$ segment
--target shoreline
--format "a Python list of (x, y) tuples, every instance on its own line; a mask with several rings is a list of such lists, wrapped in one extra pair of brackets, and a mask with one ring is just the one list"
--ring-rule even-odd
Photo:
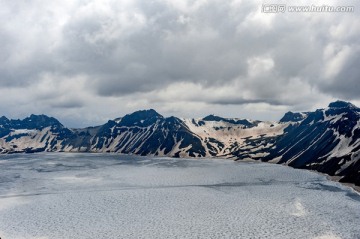
[(267, 163), (281, 165), (296, 169), (305, 170), (307, 170), (318, 174), (326, 177), (326, 179), (331, 181), (339, 183), (344, 186), (348, 187), (352, 189), (358, 194), (360, 195), (360, 186), (358, 186), (353, 183), (340, 182), (339, 180), (343, 177), (341, 176), (332, 176), (328, 174), (320, 172), (315, 170), (298, 168), (292, 167), (286, 164), (278, 164), (275, 162), (269, 162), (271, 161), (265, 162), (261, 161), (252, 159), (243, 159), (239, 160), (234, 160), (235, 162), (237, 161), (248, 162), (252, 162)]
[[(360, 195), (360, 186), (358, 186), (353, 183), (340, 182), (339, 180), (343, 177), (341, 176), (332, 176), (328, 174), (320, 172), (315, 170), (305, 169), (310, 171), (326, 177), (326, 179), (331, 181), (336, 182), (342, 185), (352, 189), (358, 194)], [(303, 170), (305, 170), (304, 169), (300, 169)]]
[[(353, 183), (340, 182), (339, 180), (343, 177), (341, 176), (332, 176), (328, 174), (320, 172), (315, 170), (303, 168), (298, 168), (292, 167), (286, 164), (278, 164), (275, 162), (269, 162), (271, 161), (266, 162), (260, 161), (262, 163), (267, 163), (281, 165), (292, 168), (297, 169), (303, 170), (307, 170), (318, 174), (326, 177), (326, 179), (331, 181), (339, 183), (344, 186), (351, 188), (356, 193), (359, 195), (360, 195), (360, 186), (358, 186)], [(247, 161), (247, 160), (244, 162), (255, 162), (259, 160), (251, 160)], [(244, 161), (242, 160), (234, 160), (237, 161)]]
[(320, 173), (320, 174), (325, 175), (328, 180), (332, 181), (337, 182), (347, 187), (351, 188), (357, 193), (360, 195), (360, 186), (358, 186), (352, 183), (348, 183), (340, 182), (338, 181), (343, 177), (339, 176), (331, 176), (327, 174)]

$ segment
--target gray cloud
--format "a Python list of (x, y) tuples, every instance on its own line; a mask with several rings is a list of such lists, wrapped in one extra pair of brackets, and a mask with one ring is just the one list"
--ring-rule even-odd
[(360, 89), (360, 69), (358, 65), (360, 61), (360, 54), (359, 56), (360, 51), (359, 50), (354, 54), (345, 60), (347, 61), (339, 72), (336, 77), (334, 77), (329, 81), (325, 82), (322, 86), (322, 89), (326, 92), (340, 98), (343, 98), (349, 100), (360, 97), (359, 95)]
[(249, 100), (241, 98), (228, 98), (224, 99), (218, 99), (210, 102), (214, 104), (227, 105), (239, 105), (250, 104), (263, 103), (267, 103), (271, 105), (278, 106), (283, 105), (283, 103), (279, 101), (266, 99), (261, 99)]
[(80, 108), (84, 106), (84, 103), (79, 100), (77, 100), (71, 99), (73, 100), (68, 100), (56, 102), (50, 103), (50, 106), (56, 108)]
[[(74, 118), (89, 114), (89, 123), (97, 122), (141, 108), (158, 108), (165, 113), (169, 112), (188, 115), (187, 109), (197, 108), (197, 113), (207, 114), (210, 106), (221, 106), (230, 110), (239, 105), (239, 114), (247, 115), (252, 110), (244, 109), (243, 105), (266, 104), (279, 109), (278, 117), (286, 110), (303, 109), (316, 107), (336, 98), (360, 101), (358, 78), (360, 74), (358, 66), (360, 46), (359, 1), (348, 0), (340, 5), (355, 5), (355, 13), (297, 13), (269, 14), (261, 13), (261, 3), (255, 2), (211, 0), (207, 1), (159, 0), (154, 1), (136, 0), (117, 1), (109, 0), (99, 1), (88, 1), (50, 2), (39, 5), (34, 1), (21, 2), (17, 1), (4, 2), (0, 16), (1, 23), (0, 28), (0, 88), (3, 102), (9, 102), (9, 107), (2, 106), (3, 114), (18, 116), (39, 112), (52, 113), (73, 124)], [(11, 107), (10, 98), (25, 105), (21, 112), (15, 112)], [(320, 1), (302, 1), (302, 4), (321, 4)], [(23, 95), (18, 99), (10, 97), (7, 93)], [(27, 99), (32, 99), (34, 107), (27, 105)], [(268, 112), (260, 107), (262, 113), (265, 117)]]

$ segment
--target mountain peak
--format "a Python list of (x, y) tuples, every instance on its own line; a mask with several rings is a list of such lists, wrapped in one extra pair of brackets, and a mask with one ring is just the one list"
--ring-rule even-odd
[(132, 126), (136, 125), (141, 126), (147, 126), (151, 124), (157, 120), (163, 118), (163, 116), (158, 113), (153, 109), (150, 109), (146, 110), (142, 110), (134, 112), (130, 114), (125, 115), (120, 121), (121, 125), (128, 126)]
[(27, 128), (32, 128), (43, 129), (43, 128), (51, 126), (52, 127), (63, 127), (63, 125), (56, 119), (43, 114), (39, 115), (31, 114), (31, 115), (23, 120), (21, 124)]
[(285, 114), (281, 119), (280, 122), (284, 123), (287, 122), (298, 122), (304, 119), (305, 117), (306, 119), (307, 114), (305, 113), (301, 113), (297, 112), (295, 113), (290, 111), (286, 113)]
[(0, 117), (0, 122), (4, 122), (4, 121), (8, 122), (9, 120), (7, 117), (3, 116)]
[(155, 117), (162, 117), (162, 115), (161, 115), (153, 109), (145, 109), (147, 110), (142, 110), (136, 111), (132, 113), (125, 116), (124, 117), (124, 118), (128, 116), (130, 116), (134, 117), (134, 116), (144, 119)]
[(357, 107), (349, 102), (339, 100), (331, 103), (330, 103), (328, 107), (331, 108), (357, 108)]

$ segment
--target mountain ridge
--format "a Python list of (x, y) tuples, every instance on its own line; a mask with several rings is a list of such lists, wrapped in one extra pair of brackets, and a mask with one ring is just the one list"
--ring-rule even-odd
[(288, 112), (278, 121), (257, 121), (235, 118), (225, 118), (218, 116), (210, 115), (200, 119), (181, 119), (173, 116), (169, 117), (164, 117), (153, 109), (137, 111), (109, 121), (102, 125), (77, 129), (70, 129), (61, 124), (57, 119), (44, 115), (31, 115), (22, 120), (14, 120), (4, 117), (0, 117), (0, 154), (19, 153), (48, 152), (109, 152), (129, 154), (177, 157), (219, 157), (237, 160), (256, 160), (288, 165), (293, 167), (310, 169), (331, 175), (340, 176), (340, 181), (349, 182), (360, 185), (360, 109), (348, 102), (336, 101), (329, 104), (327, 108), (316, 110), (312, 112)]

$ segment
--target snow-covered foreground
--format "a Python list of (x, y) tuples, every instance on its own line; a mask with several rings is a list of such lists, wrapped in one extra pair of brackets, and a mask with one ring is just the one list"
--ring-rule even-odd
[(360, 238), (360, 196), (349, 189), (337, 183), (328, 181), (323, 176), (303, 170), (297, 170), (283, 166), (261, 163), (243, 163), (226, 160), (182, 159), (156, 158), (102, 154), (86, 154), (52, 153), (53, 154), (9, 155), (0, 157), (0, 238), (5, 239), (32, 238), (107, 238), (282, 238), (315, 238), (319, 239), (332, 238)]

